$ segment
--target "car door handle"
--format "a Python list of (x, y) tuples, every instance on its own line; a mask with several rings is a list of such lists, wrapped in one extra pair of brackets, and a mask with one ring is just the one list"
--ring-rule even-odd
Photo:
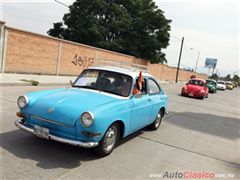
[(152, 101), (151, 97), (150, 99), (149, 97), (148, 101)]

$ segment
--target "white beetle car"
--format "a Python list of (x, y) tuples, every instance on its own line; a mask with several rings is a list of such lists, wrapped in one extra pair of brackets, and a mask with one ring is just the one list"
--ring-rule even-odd
[(226, 88), (226, 84), (225, 81), (218, 81), (217, 84), (217, 89), (222, 90), (224, 90), (225, 92)]

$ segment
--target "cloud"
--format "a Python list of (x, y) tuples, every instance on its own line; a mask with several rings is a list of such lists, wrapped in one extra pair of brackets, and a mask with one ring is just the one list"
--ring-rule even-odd
[(169, 64), (172, 65), (176, 65), (178, 60), (180, 45), (180, 40), (183, 35), (185, 38), (185, 43), (182, 56), (182, 65), (194, 68), (196, 64), (197, 56), (197, 52), (189, 50), (191, 47), (200, 51), (199, 66), (198, 70), (205, 72), (209, 71), (204, 67), (205, 57), (213, 57), (219, 59), (217, 66), (220, 72), (227, 73), (232, 73), (240, 69), (239, 57), (239, 48), (240, 44), (239, 31), (240, 30), (239, 15), (240, 3), (236, 0), (200, 0), (192, 1), (194, 0), (184, 1), (165, 1), (157, 0), (156, 2), (160, 9), (162, 9), (165, 13), (166, 18), (172, 19), (171, 25), (172, 29), (171, 34), (172, 38), (170, 42), (170, 46), (165, 50)]
[[(239, 52), (238, 40), (230, 37), (222, 36), (218, 34), (214, 34), (209, 32), (199, 31), (191, 29), (179, 28), (174, 28), (171, 34), (175, 37), (183, 37), (184, 35), (185, 39), (182, 57), (182, 64), (186, 66), (192, 67), (194, 70), (196, 64), (197, 56), (197, 52), (190, 49), (193, 48), (200, 51), (200, 55), (198, 65), (199, 66), (198, 70), (207, 73), (208, 69), (204, 69), (205, 58), (209, 57), (218, 59), (217, 67), (220, 71), (224, 69), (224, 72), (228, 70), (230, 74), (239, 69), (239, 56), (238, 52)], [(180, 40), (176, 41), (170, 41), (170, 46), (164, 51), (166, 52), (168, 61), (170, 65), (176, 65), (178, 59), (180, 47)]]
[(2, 17), (4, 21), (6, 21), (7, 25), (39, 33), (47, 35), (46, 34), (46, 32), (52, 27), (54, 22), (58, 22), (63, 20), (62, 19), (63, 15), (69, 11), (67, 7), (60, 5), (52, 0), (53, 1), (43, 1), (39, 2), (35, 1), (22, 1), (24, 2), (18, 1), (17, 2), (11, 1), (4, 1), (3, 4), (3, 8)]

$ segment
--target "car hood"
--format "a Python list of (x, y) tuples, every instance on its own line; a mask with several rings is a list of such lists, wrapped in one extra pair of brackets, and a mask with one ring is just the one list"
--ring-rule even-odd
[(215, 88), (215, 85), (211, 84), (207, 84), (207, 87), (210, 88)]
[(34, 117), (38, 117), (53, 121), (63, 125), (74, 126), (77, 119), (79, 119), (82, 113), (103, 105), (117, 100), (117, 98), (111, 96), (101, 92), (83, 89), (75, 88), (68, 88), (61, 91), (55, 92), (44, 96), (36, 100), (32, 105), (29, 110), (29, 111)]
[(222, 84), (217, 84), (218, 87), (226, 87), (226, 85)]
[(202, 88), (203, 90), (203, 87), (196, 85), (188, 84), (187, 87), (188, 92), (198, 93)]

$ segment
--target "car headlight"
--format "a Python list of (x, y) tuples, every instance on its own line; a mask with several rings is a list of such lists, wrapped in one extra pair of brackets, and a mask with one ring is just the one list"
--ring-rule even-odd
[(187, 86), (185, 86), (181, 89), (184, 91), (187, 91)]
[(28, 104), (28, 100), (27, 96), (23, 95), (24, 96), (20, 96), (17, 101), (17, 103), (19, 107), (19, 108), (23, 108)]
[(81, 124), (85, 127), (89, 127), (93, 124), (94, 120), (93, 114), (89, 112), (84, 112), (82, 115), (80, 121), (81, 119)]

